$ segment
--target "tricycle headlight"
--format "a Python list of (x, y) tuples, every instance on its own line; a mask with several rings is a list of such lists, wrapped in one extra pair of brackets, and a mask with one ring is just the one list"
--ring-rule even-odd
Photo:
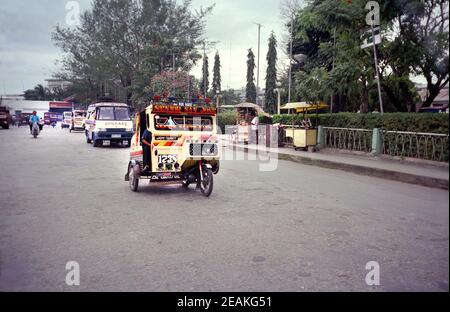
[(97, 128), (97, 131), (100, 132), (106, 132), (106, 128)]
[(132, 132), (133, 130), (133, 128), (126, 128), (126, 132)]

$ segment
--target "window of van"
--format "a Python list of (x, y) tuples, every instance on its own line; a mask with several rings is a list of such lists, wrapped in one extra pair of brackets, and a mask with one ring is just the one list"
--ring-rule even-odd
[(115, 107), (115, 120), (128, 120), (132, 119), (130, 117), (129, 109), (126, 107)]
[(99, 107), (97, 111), (97, 119), (100, 120), (131, 120), (129, 109), (126, 107), (108, 107), (104, 106), (106, 107)]
[(98, 109), (97, 118), (99, 120), (114, 120), (114, 107), (101, 107)]

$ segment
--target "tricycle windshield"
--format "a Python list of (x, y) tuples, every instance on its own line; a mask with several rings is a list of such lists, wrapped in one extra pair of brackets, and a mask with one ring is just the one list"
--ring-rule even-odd
[(211, 117), (205, 116), (195, 116), (173, 115), (155, 115), (154, 118), (155, 130), (180, 131), (213, 131), (213, 121)]
[(85, 117), (86, 116), (86, 112), (74, 112), (74, 117)]

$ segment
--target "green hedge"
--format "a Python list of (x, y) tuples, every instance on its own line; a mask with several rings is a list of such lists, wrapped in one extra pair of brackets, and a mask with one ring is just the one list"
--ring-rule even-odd
[(225, 134), (225, 126), (228, 125), (235, 125), (237, 120), (237, 113), (234, 111), (227, 111), (225, 112), (219, 113), (217, 119), (218, 117), (218, 124), (222, 132), (220, 133)]
[[(382, 116), (379, 114), (336, 113), (334, 114), (318, 114), (317, 124), (322, 126), (335, 127), (358, 128), (365, 129), (382, 128), (386, 130), (435, 133), (440, 133), (449, 134), (449, 114), (425, 113), (386, 113)], [(225, 125), (235, 125), (237, 118), (236, 112), (223, 112), (218, 115), (218, 122), (223, 134), (225, 132)], [(272, 121), (273, 123), (292, 124), (292, 115), (285, 115), (274, 115)], [(302, 115), (294, 115), (294, 123), (299, 124), (303, 117)], [(307, 114), (314, 125), (316, 124), (316, 114)], [(263, 124), (270, 122), (270, 119), (260, 116), (260, 123)]]
[[(379, 114), (368, 113), (370, 114), (346, 113), (336, 113), (334, 114), (320, 114), (316, 116), (315, 114), (307, 114), (314, 126), (316, 123), (323, 126), (334, 127), (359, 128), (364, 129), (383, 128), (384, 130), (417, 132), (440, 133), (449, 134), (449, 114), (425, 113), (386, 113), (382, 116)], [(274, 115), (272, 123), (292, 124), (292, 115)], [(294, 115), (294, 124), (299, 124), (303, 117), (302, 115)]]

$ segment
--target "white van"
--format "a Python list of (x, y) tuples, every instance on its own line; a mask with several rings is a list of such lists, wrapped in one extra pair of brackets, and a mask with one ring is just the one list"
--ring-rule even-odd
[(126, 146), (130, 146), (131, 139), (133, 135), (133, 126), (132, 119), (130, 115), (130, 108), (127, 104), (119, 103), (102, 102), (100, 103), (93, 104), (88, 107), (85, 123), (85, 127), (86, 143), (93, 143), (94, 148), (101, 145), (109, 146), (113, 143), (119, 143)]
[(64, 112), (63, 113), (63, 119), (61, 124), (61, 128), (70, 128), (70, 127), (72, 123), (72, 111), (66, 111)]

